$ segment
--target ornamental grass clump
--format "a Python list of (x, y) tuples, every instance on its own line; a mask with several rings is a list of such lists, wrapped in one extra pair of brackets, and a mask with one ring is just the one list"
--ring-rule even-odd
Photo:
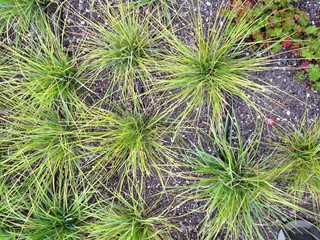
[[(7, 74), (2, 84), (6, 89), (6, 91), (20, 97), (20, 98), (40, 111), (44, 111), (48, 109), (59, 111), (68, 119), (72, 119), (73, 112), (80, 111), (85, 108), (81, 96), (86, 90), (90, 91), (87, 87), (90, 83), (90, 78), (85, 77), (84, 68), (79, 62), (77, 52), (73, 52), (73, 57), (70, 57), (68, 51), (72, 49), (65, 50), (58, 37), (58, 28), (56, 25), (52, 31), (46, 24), (45, 33), (37, 33), (32, 37), (24, 36), (25, 44), (17, 46), (1, 45), (3, 47), (2, 51), (6, 61), (9, 65)], [(61, 35), (64, 36), (63, 29)]]
[(157, 240), (164, 239), (171, 240), (170, 231), (177, 228), (169, 219), (166, 215), (167, 215), (169, 207), (167, 208), (159, 208), (158, 203), (160, 198), (150, 205), (146, 203), (142, 195), (138, 193), (136, 197), (131, 194), (129, 195), (124, 195), (116, 194), (112, 203), (106, 204), (101, 201), (95, 209), (96, 213), (94, 216), (97, 220), (92, 224), (89, 225), (90, 236), (94, 237), (96, 239), (107, 239), (130, 240)]
[[(211, 132), (211, 137), (207, 141), (213, 152), (208, 152), (202, 147), (195, 146), (195, 150), (190, 150), (189, 155), (186, 155), (182, 158), (188, 162), (185, 164), (193, 170), (182, 175), (187, 179), (195, 182), (188, 186), (182, 195), (190, 199), (203, 201), (203, 205), (199, 209), (205, 211), (205, 215), (199, 235), (204, 239), (209, 240), (219, 237), (222, 239), (239, 239), (241, 235), (245, 239), (265, 239), (265, 232), (272, 233), (272, 222), (281, 227), (283, 221), (287, 221), (295, 217), (294, 212), (296, 211), (309, 212), (295, 204), (296, 199), (282, 190), (280, 184), (275, 182), (280, 176), (282, 172), (279, 168), (280, 163), (273, 158), (273, 153), (263, 153), (259, 151), (261, 140), (261, 131), (257, 130), (248, 140), (244, 142), (241, 136), (240, 130), (236, 122), (234, 122), (235, 130), (236, 135), (232, 135), (232, 130), (218, 124), (215, 125)], [(284, 209), (289, 209), (292, 214), (288, 214)]]
[(270, 65), (273, 56), (266, 54), (271, 47), (275, 44), (272, 39), (266, 40), (270, 42), (270, 47), (265, 49), (260, 48), (250, 54), (249, 53), (258, 42), (245, 42), (246, 38), (266, 24), (266, 19), (259, 18), (259, 12), (255, 15), (250, 11), (244, 12), (234, 25), (234, 19), (238, 14), (241, 9), (241, 1), (239, 1), (240, 8), (235, 8), (229, 11), (223, 11), (222, 6), (218, 10), (215, 17), (211, 14), (205, 22), (199, 10), (195, 13), (191, 14), (190, 18), (182, 19), (188, 25), (190, 25), (189, 35), (184, 37), (179, 36), (179, 29), (168, 30), (164, 35), (167, 42), (166, 50), (163, 56), (164, 61), (159, 62), (157, 66), (159, 71), (163, 73), (154, 84), (153, 91), (160, 92), (165, 92), (164, 98), (167, 103), (168, 108), (172, 111), (176, 109), (180, 112), (180, 121), (188, 119), (199, 119), (202, 113), (208, 119), (213, 120), (222, 115), (230, 102), (230, 95), (237, 97), (256, 110), (259, 110), (259, 105), (248, 96), (252, 95), (265, 97), (270, 88), (252, 73), (272, 69), (276, 68)]
[(123, 109), (120, 105), (111, 104), (112, 110), (105, 110), (101, 108), (92, 109), (92, 112), (87, 117), (87, 128), (92, 129), (91, 133), (90, 141), (94, 142), (96, 155), (92, 163), (95, 166), (94, 169), (101, 174), (109, 177), (116, 172), (120, 172), (121, 184), (125, 178), (131, 176), (135, 179), (139, 176), (157, 174), (162, 180), (161, 169), (161, 165), (167, 162), (172, 162), (172, 156), (173, 150), (168, 142), (168, 137), (171, 131), (166, 121), (166, 116), (155, 110), (143, 110), (139, 104), (132, 109), (127, 108)]
[[(81, 176), (81, 160), (91, 154), (87, 151), (85, 140), (87, 136), (80, 126), (82, 122), (68, 122), (60, 116), (58, 112), (47, 110), (47, 112), (38, 112), (34, 107), (28, 107), (25, 103), (24, 109), (19, 111), (18, 114), (8, 114), (0, 116), (1, 124), (1, 152), (3, 153), (1, 161), (1, 167), (5, 170), (4, 175), (19, 178), (21, 182), (27, 181), (30, 175), (37, 175), (37, 181), (44, 183), (52, 181), (57, 173), (73, 176), (76, 169)], [(17, 189), (19, 185), (17, 182)]]
[(94, 203), (90, 204), (93, 192), (84, 187), (83, 180), (69, 179), (65, 179), (60, 176), (56, 181), (51, 183), (49, 188), (43, 189), (41, 182), (38, 182), (34, 189), (28, 189), (26, 194), (24, 194), (23, 203), (28, 211), (23, 212), (24, 216), (20, 237), (24, 239), (42, 240), (44, 239), (71, 240), (86, 239), (90, 232), (86, 232), (84, 226), (90, 224), (91, 218), (91, 213)]
[(9, 36), (11, 30), (15, 30), (16, 33), (26, 33), (26, 32), (32, 24), (33, 27), (38, 26), (43, 26), (47, 19), (46, 9), (54, 1), (50, 0), (1, 0), (0, 5), (0, 13), (1, 11), (0, 20), (0, 33), (4, 32)]
[(307, 124), (307, 119), (304, 117), (296, 128), (287, 129), (283, 132), (277, 131), (277, 135), (280, 139), (280, 143), (276, 145), (278, 149), (277, 155), (278, 159), (282, 162), (285, 173), (284, 177), (288, 182), (289, 190), (291, 191), (301, 199), (305, 194), (309, 194), (312, 196), (314, 207), (320, 206), (320, 128), (320, 119), (316, 118), (311, 124)]
[(136, 85), (138, 81), (142, 82), (145, 89), (148, 85), (150, 78), (149, 68), (153, 63), (158, 51), (158, 41), (161, 35), (157, 28), (154, 26), (155, 22), (152, 16), (152, 12), (145, 12), (145, 14), (140, 14), (139, 9), (131, 8), (127, 8), (124, 3), (113, 7), (108, 3), (104, 3), (107, 4), (99, 9), (100, 20), (97, 22), (87, 19), (82, 19), (87, 25), (80, 28), (84, 28), (87, 36), (84, 41), (82, 48), (86, 53), (85, 58), (92, 75), (97, 77), (98, 80), (108, 81), (108, 86), (107, 95), (117, 92), (123, 97), (132, 97), (136, 92)]

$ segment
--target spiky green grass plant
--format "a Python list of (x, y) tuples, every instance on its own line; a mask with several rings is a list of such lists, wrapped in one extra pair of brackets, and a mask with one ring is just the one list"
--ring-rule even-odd
[[(240, 130), (236, 122), (234, 122), (235, 130), (236, 135), (232, 135), (232, 130), (218, 124), (211, 131), (212, 137), (206, 140), (206, 150), (209, 145), (213, 152), (207, 152), (203, 146), (195, 146), (195, 150), (191, 150), (188, 155), (183, 157), (187, 162), (186, 166), (190, 167), (192, 170), (185, 175), (186, 179), (194, 181), (194, 183), (186, 187), (188, 189), (182, 193), (182, 196), (189, 195), (186, 199), (191, 199), (203, 201), (203, 205), (200, 208), (205, 211), (205, 215), (199, 235), (204, 239), (208, 240), (215, 239), (219, 236), (222, 239), (240, 239), (240, 235), (243, 239), (265, 239), (265, 232), (272, 233), (272, 222), (281, 226), (283, 221), (289, 220), (295, 217), (294, 212), (297, 211), (308, 212), (293, 203), (296, 199), (282, 190), (280, 185), (275, 182), (279, 177), (282, 172), (280, 167), (280, 162), (272, 158), (273, 154), (269, 152), (264, 154), (259, 151), (259, 147), (261, 143), (261, 131), (257, 130), (245, 143), (243, 141)], [(230, 131), (231, 137), (227, 137), (227, 131)], [(290, 209), (291, 215), (287, 212), (283, 209)]]
[(101, 202), (96, 209), (97, 213), (94, 214), (97, 218), (96, 222), (90, 225), (89, 228), (91, 234), (89, 235), (95, 239), (106, 239), (129, 240), (160, 240), (164, 239), (168, 240), (172, 239), (170, 235), (170, 231), (177, 228), (169, 219), (166, 215), (170, 206), (166, 208), (161, 208), (157, 205), (159, 200), (155, 201), (152, 205), (147, 205), (142, 196), (138, 194), (135, 198), (131, 193), (129, 196), (121, 196), (120, 194), (116, 194), (114, 200), (111, 205), (106, 205)]
[(46, 15), (45, 10), (49, 5), (49, 4), (53, 2), (52, 0), (1, 0), (0, 5), (0, 13), (1, 11), (0, 20), (0, 33), (5, 32), (8, 34), (11, 28), (15, 30), (19, 33), (25, 32), (32, 23), (34, 28), (36, 24), (37, 25), (41, 25), (46, 19)]
[(300, 198), (306, 193), (311, 195), (315, 206), (320, 206), (320, 132), (320, 119), (316, 118), (311, 124), (307, 124), (307, 119), (305, 116), (300, 122), (297, 128), (287, 129), (283, 132), (277, 131), (277, 135), (280, 139), (280, 142), (274, 146), (279, 149), (277, 156), (282, 163), (286, 173), (285, 177), (288, 182), (290, 191), (291, 191)]
[(94, 169), (102, 174), (107, 174), (108, 177), (117, 171), (121, 172), (121, 183), (127, 177), (131, 175), (135, 178), (140, 174), (144, 175), (157, 174), (162, 180), (161, 173), (161, 168), (159, 165), (172, 161), (173, 150), (170, 146), (170, 132), (165, 115), (159, 113), (157, 110), (148, 112), (145, 108), (144, 111), (139, 104), (132, 109), (128, 107), (124, 109), (120, 105), (112, 104), (112, 110), (105, 110), (101, 108), (92, 109), (91, 113), (87, 117), (87, 124), (86, 128), (93, 129), (90, 134), (90, 139), (97, 146), (94, 151), (98, 154), (93, 163)]
[(43, 182), (50, 181), (54, 178), (56, 173), (64, 174), (66, 176), (73, 177), (76, 170), (81, 176), (81, 163), (86, 157), (90, 156), (90, 152), (86, 147), (86, 134), (80, 127), (81, 121), (73, 122), (66, 121), (58, 112), (53, 110), (44, 112), (37, 112), (37, 109), (24, 104), (24, 109), (15, 114), (7, 114), (0, 116), (1, 122), (1, 141), (0, 143), (3, 154), (1, 161), (1, 165), (5, 172), (6, 176), (12, 176), (21, 180), (22, 182), (27, 180), (30, 174), (37, 176), (37, 181)]
[[(78, 52), (72, 51), (72, 58), (67, 51), (71, 51), (72, 49), (64, 49), (58, 37), (58, 28), (56, 25), (52, 31), (49, 25), (45, 25), (45, 33), (35, 33), (31, 36), (23, 35), (25, 44), (17, 46), (15, 45), (2, 45), (2, 51), (10, 67), (2, 84), (6, 89), (6, 91), (18, 96), (36, 109), (37, 107), (41, 111), (49, 109), (55, 109), (63, 113), (67, 119), (72, 119), (72, 113), (84, 107), (81, 97), (82, 93), (88, 90), (87, 85), (89, 85), (90, 78), (86, 78), (84, 72), (84, 68), (78, 61)], [(63, 42), (64, 29), (61, 34)]]
[(107, 93), (119, 92), (121, 96), (127, 97), (136, 94), (136, 85), (138, 81), (142, 82), (144, 87), (146, 88), (150, 79), (149, 68), (153, 61), (158, 51), (158, 41), (161, 35), (155, 27), (151, 13), (140, 14), (138, 9), (131, 9), (121, 5), (116, 5), (119, 7), (113, 7), (108, 3), (104, 3), (107, 4), (99, 9), (100, 18), (98, 23), (88, 19), (84, 19), (87, 25), (85, 27), (81, 26), (85, 31), (87, 36), (84, 42), (83, 47), (86, 52), (85, 58), (93, 74), (99, 79), (105, 81), (109, 80)]
[(90, 204), (93, 193), (88, 186), (84, 186), (83, 179), (79, 178), (75, 179), (66, 179), (61, 176), (51, 183), (49, 187), (43, 188), (42, 182), (37, 182), (34, 188), (27, 188), (27, 191), (24, 195), (22, 202), (27, 208), (28, 211), (23, 212), (24, 216), (23, 217), (22, 231), (20, 235), (24, 239), (41, 240), (45, 239), (64, 240), (86, 239), (89, 234), (89, 232), (84, 231), (84, 226), (90, 223), (91, 219), (91, 210), (94, 206), (94, 203)]
[[(227, 11), (223, 11), (223, 3), (216, 13), (215, 17), (212, 15), (213, 9), (211, 9), (211, 14), (205, 22), (200, 11), (200, 6), (193, 6), (197, 11), (186, 19), (182, 19), (189, 27), (180, 32), (181, 29), (171, 29), (164, 35), (168, 45), (163, 57), (164, 61), (159, 62), (158, 66), (158, 70), (164, 74), (160, 76), (154, 86), (153, 90), (157, 92), (165, 92), (164, 99), (171, 110), (179, 110), (181, 121), (188, 119), (193, 120), (199, 119), (202, 113), (209, 120), (214, 120), (217, 116), (221, 116), (228, 105), (230, 100), (228, 96), (232, 95), (237, 97), (255, 109), (259, 110), (258, 104), (249, 97), (248, 94), (257, 96), (261, 93), (264, 97), (268, 91), (268, 86), (262, 83), (252, 73), (264, 70), (273, 69), (270, 65), (272, 56), (265, 55), (270, 48), (262, 49), (258, 49), (250, 55), (249, 52), (258, 42), (245, 42), (246, 38), (266, 23), (266, 19), (260, 19), (259, 14), (251, 11), (245, 11), (238, 19), (234, 25), (234, 20), (239, 14), (240, 8), (234, 8)], [(273, 47), (272, 39), (266, 41)]]

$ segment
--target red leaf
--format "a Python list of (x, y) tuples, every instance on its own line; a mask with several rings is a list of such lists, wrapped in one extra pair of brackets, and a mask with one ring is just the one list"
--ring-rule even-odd
[(253, 4), (252, 0), (247, 0), (245, 4), (245, 5), (250, 7), (251, 10), (253, 8)]
[(265, 120), (268, 127), (269, 126), (274, 126), (276, 123), (276, 121), (274, 117), (269, 117)]
[(301, 66), (301, 68), (305, 71), (309, 68), (310, 62), (308, 61), (304, 61)]
[(292, 40), (291, 38), (286, 38), (283, 43), (282, 46), (283, 48), (287, 48), (291, 46)]

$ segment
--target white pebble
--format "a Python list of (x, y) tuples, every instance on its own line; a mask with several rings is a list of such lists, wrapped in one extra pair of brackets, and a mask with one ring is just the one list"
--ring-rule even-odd
[(207, 6), (211, 6), (211, 4), (208, 0), (206, 3)]
[(81, 21), (80, 24), (83, 25), (85, 24), (85, 21)]

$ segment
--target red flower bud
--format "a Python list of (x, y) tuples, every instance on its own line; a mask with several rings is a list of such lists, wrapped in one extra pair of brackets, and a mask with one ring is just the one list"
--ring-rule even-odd
[(276, 121), (274, 117), (269, 117), (265, 120), (268, 127), (269, 126), (274, 126), (276, 123)]

